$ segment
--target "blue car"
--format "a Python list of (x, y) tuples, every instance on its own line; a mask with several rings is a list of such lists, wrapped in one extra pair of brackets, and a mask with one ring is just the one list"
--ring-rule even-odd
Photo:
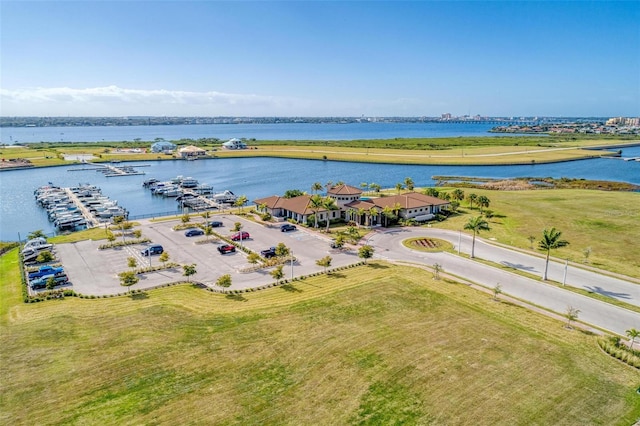
[(281, 227), (281, 232), (287, 232), (296, 230), (298, 228), (294, 225), (290, 224), (283, 224)]
[(185, 231), (185, 236), (188, 237), (203, 235), (204, 233), (205, 232), (201, 229), (197, 228), (193, 228)]

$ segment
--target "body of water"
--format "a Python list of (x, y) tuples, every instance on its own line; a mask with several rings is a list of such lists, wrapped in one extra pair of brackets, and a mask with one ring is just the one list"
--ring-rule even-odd
[(95, 127), (24, 127), (18, 128), (8, 127), (0, 128), (0, 143), (5, 144), (36, 142), (81, 142), (132, 141), (138, 138), (144, 141), (152, 141), (159, 137), (168, 140), (211, 138), (226, 140), (232, 138), (242, 138), (262, 140), (344, 140), (367, 139), (420, 138), (476, 136), (493, 136), (488, 131), (495, 125), (486, 123), (380, 123), (373, 122), (340, 124), (336, 123), (294, 123), (272, 124), (228, 124), (182, 125), (130, 126)]
[[(171, 160), (143, 162), (147, 167), (140, 168), (146, 175), (107, 178), (101, 173), (92, 170), (72, 171), (83, 166), (65, 166), (0, 172), (0, 241), (18, 240), (18, 233), (23, 236), (32, 231), (42, 229), (48, 233), (54, 231), (44, 211), (35, 202), (33, 195), (35, 189), (50, 182), (62, 187), (75, 186), (81, 183), (90, 183), (102, 188), (104, 194), (116, 200), (134, 216), (178, 210), (175, 199), (152, 196), (148, 190), (143, 189), (142, 182), (151, 177), (166, 180), (180, 175), (197, 178), (201, 183), (211, 184), (216, 191), (230, 190), (239, 195), (245, 195), (251, 200), (272, 195), (282, 195), (287, 189), (298, 189), (308, 191), (314, 182), (343, 181), (348, 184), (358, 187), (362, 182), (379, 184), (383, 187), (393, 187), (407, 177), (411, 177), (417, 186), (434, 186), (433, 175), (466, 176), (496, 178), (529, 177), (579, 178), (628, 182), (640, 185), (640, 162), (625, 161), (618, 159), (593, 159), (551, 164), (508, 166), (430, 166), (374, 164), (268, 158), (240, 158), (236, 159), (214, 159), (191, 161)], [(623, 157), (640, 157), (640, 146), (623, 149)], [(635, 197), (639, 194), (628, 194)]]

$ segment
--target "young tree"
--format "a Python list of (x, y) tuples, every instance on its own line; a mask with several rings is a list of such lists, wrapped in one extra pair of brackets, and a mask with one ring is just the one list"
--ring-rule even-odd
[(324, 267), (324, 272), (327, 273), (327, 268), (331, 266), (332, 260), (333, 259), (329, 256), (326, 256), (316, 261), (316, 264), (319, 266)]
[(138, 263), (136, 258), (132, 257), (128, 257), (127, 260), (128, 267), (134, 269), (137, 267)]
[(49, 251), (48, 250), (46, 251), (40, 252), (36, 258), (36, 262), (38, 263), (42, 263), (51, 262), (54, 258), (53, 254)]
[(114, 224), (118, 226), (120, 228), (123, 241), (124, 243), (125, 239), (125, 231), (124, 233), (125, 227), (125, 220), (124, 216), (114, 216), (112, 220)]
[(210, 226), (205, 226), (204, 229), (204, 233), (206, 237), (206, 240), (209, 241), (210, 236), (213, 235), (213, 228)]
[(247, 261), (251, 264), (257, 264), (260, 260), (260, 255), (254, 252), (251, 252), (247, 257)]
[(275, 248), (275, 252), (277, 257), (285, 257), (289, 255), (290, 251), (290, 250), (283, 242), (279, 242)]
[(141, 238), (142, 234), (142, 231), (139, 229), (137, 229), (133, 231), (133, 234), (136, 239), (137, 239)]
[(550, 230), (544, 229), (543, 232), (543, 238), (539, 241), (538, 245), (539, 249), (546, 251), (546, 260), (544, 273), (543, 280), (547, 280), (547, 276), (550, 253), (551, 250), (567, 246), (569, 242), (565, 240), (560, 240), (562, 232), (557, 230), (553, 226)]
[(181, 220), (183, 224), (189, 223), (190, 221), (190, 215), (185, 213), (185, 214), (182, 215)]
[(130, 293), (130, 288), (133, 284), (134, 285), (139, 282), (139, 279), (133, 271), (126, 271), (119, 274), (120, 282), (122, 286), (124, 286), (129, 287), (129, 291)]
[(233, 231), (235, 232), (239, 232), (242, 228), (242, 223), (238, 222), (235, 222), (234, 225)]
[(46, 289), (50, 290), (54, 289), (56, 285), (56, 281), (54, 276), (52, 276), (48, 279), (47, 280), (46, 285)]
[(628, 330), (626, 330), (626, 333), (627, 337), (631, 338), (631, 341), (630, 348), (633, 349), (633, 346), (637, 337), (640, 337), (640, 330), (634, 329), (636, 328), (632, 328)]
[(567, 306), (567, 310), (566, 311), (565, 316), (567, 319), (567, 328), (571, 328), (571, 322), (577, 320), (580, 312), (582, 312), (580, 310), (572, 306)]
[(440, 274), (443, 270), (442, 266), (440, 264), (436, 263), (433, 266), (433, 278), (437, 280), (441, 279), (440, 278)]
[(226, 289), (232, 285), (232, 278), (230, 274), (226, 274), (224, 275), (223, 275), (217, 279), (216, 284), (217, 285)]
[(168, 261), (170, 257), (168, 252), (166, 251), (165, 251), (160, 255), (159, 260), (163, 263), (163, 267), (167, 266), (166, 265), (167, 260)]
[(344, 246), (345, 242), (345, 237), (343, 233), (337, 235), (333, 243), (336, 248), (341, 248)]
[(527, 238), (529, 240), (530, 244), (530, 248), (533, 249), (533, 243), (535, 242), (536, 238), (535, 236), (531, 235)]
[(187, 277), (187, 282), (190, 282), (190, 276), (195, 275), (197, 272), (196, 268), (196, 264), (192, 264), (190, 265), (183, 265), (183, 275)]
[(374, 219), (377, 223), (377, 218), (379, 214), (379, 209), (376, 207), (372, 207), (369, 211), (369, 213), (370, 217)]
[(477, 234), (481, 231), (486, 230), (490, 230), (489, 223), (481, 216), (469, 218), (468, 222), (464, 226), (464, 230), (472, 230), (473, 232), (471, 258), (474, 258), (474, 254), (476, 234)]
[(590, 255), (592, 251), (591, 247), (588, 247), (583, 250), (584, 259), (584, 263), (588, 263), (588, 260)]
[(271, 271), (270, 274), (276, 281), (276, 285), (278, 285), (280, 280), (284, 277), (283, 266), (284, 265), (279, 265)]
[(42, 229), (38, 229), (40, 230), (33, 231), (28, 234), (26, 238), (29, 240), (37, 238), (46, 238), (46, 236), (43, 230)]
[(205, 222), (210, 218), (210, 212), (208, 211), (204, 211), (206, 212), (203, 212), (201, 216), (202, 216)]
[(374, 253), (374, 249), (372, 246), (368, 245), (363, 245), (365, 246), (360, 247), (358, 254), (359, 257), (363, 259), (366, 264), (368, 259), (372, 257)]
[(347, 235), (349, 238), (352, 244), (356, 244), (359, 240), (360, 238), (360, 234), (357, 228), (353, 226), (351, 226), (347, 228)]
[(497, 301), (499, 300), (499, 296), (502, 292), (502, 285), (501, 287), (500, 283), (497, 283), (495, 287), (493, 289), (494, 296), (494, 300)]
[(242, 212), (245, 206), (248, 200), (246, 196), (244, 195), (240, 195), (242, 196), (237, 197), (236, 201), (234, 202), (234, 206), (239, 207)]

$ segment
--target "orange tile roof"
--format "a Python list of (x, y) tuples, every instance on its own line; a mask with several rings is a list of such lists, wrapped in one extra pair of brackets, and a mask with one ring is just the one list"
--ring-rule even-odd
[(355, 187), (344, 184), (340, 184), (342, 185), (334, 186), (327, 191), (328, 194), (339, 195), (355, 195), (362, 194), (363, 191)]

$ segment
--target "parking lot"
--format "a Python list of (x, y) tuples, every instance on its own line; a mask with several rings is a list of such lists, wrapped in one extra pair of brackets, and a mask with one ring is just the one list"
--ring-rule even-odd
[[(256, 272), (240, 272), (251, 266), (247, 260), (247, 254), (240, 250), (222, 255), (217, 250), (219, 241), (201, 244), (195, 242), (205, 240), (206, 236), (185, 237), (185, 230), (177, 231), (171, 229), (181, 221), (152, 222), (143, 220), (136, 229), (142, 229), (142, 236), (151, 239), (150, 243), (103, 250), (97, 248), (107, 241), (83, 241), (75, 243), (56, 245), (59, 258), (63, 264), (73, 288), (78, 293), (88, 295), (106, 295), (126, 292), (127, 288), (121, 286), (118, 274), (128, 270), (128, 257), (136, 258), (139, 267), (150, 265), (160, 265), (159, 256), (141, 256), (141, 250), (153, 244), (160, 244), (169, 255), (169, 261), (181, 264), (196, 264), (197, 274), (190, 279), (213, 288), (218, 278), (226, 273), (232, 276), (231, 289), (258, 287), (275, 281), (269, 273), (273, 268), (262, 269)], [(288, 262), (284, 268), (286, 280), (296, 276), (307, 275), (325, 269), (316, 265), (316, 261), (327, 255), (332, 256), (332, 268), (359, 262), (357, 250), (335, 250), (330, 248), (330, 237), (299, 226), (295, 231), (281, 232), (279, 225), (267, 227), (235, 215), (215, 215), (208, 220), (221, 220), (224, 226), (212, 229), (219, 234), (230, 238), (235, 222), (241, 222), (243, 231), (249, 232), (251, 238), (235, 244), (245, 246), (256, 253), (282, 242), (291, 250), (296, 260), (292, 266)], [(145, 289), (168, 283), (186, 280), (181, 267), (137, 275), (141, 280), (131, 289)], [(194, 219), (194, 226), (204, 219)], [(210, 236), (211, 242), (217, 238)]]

